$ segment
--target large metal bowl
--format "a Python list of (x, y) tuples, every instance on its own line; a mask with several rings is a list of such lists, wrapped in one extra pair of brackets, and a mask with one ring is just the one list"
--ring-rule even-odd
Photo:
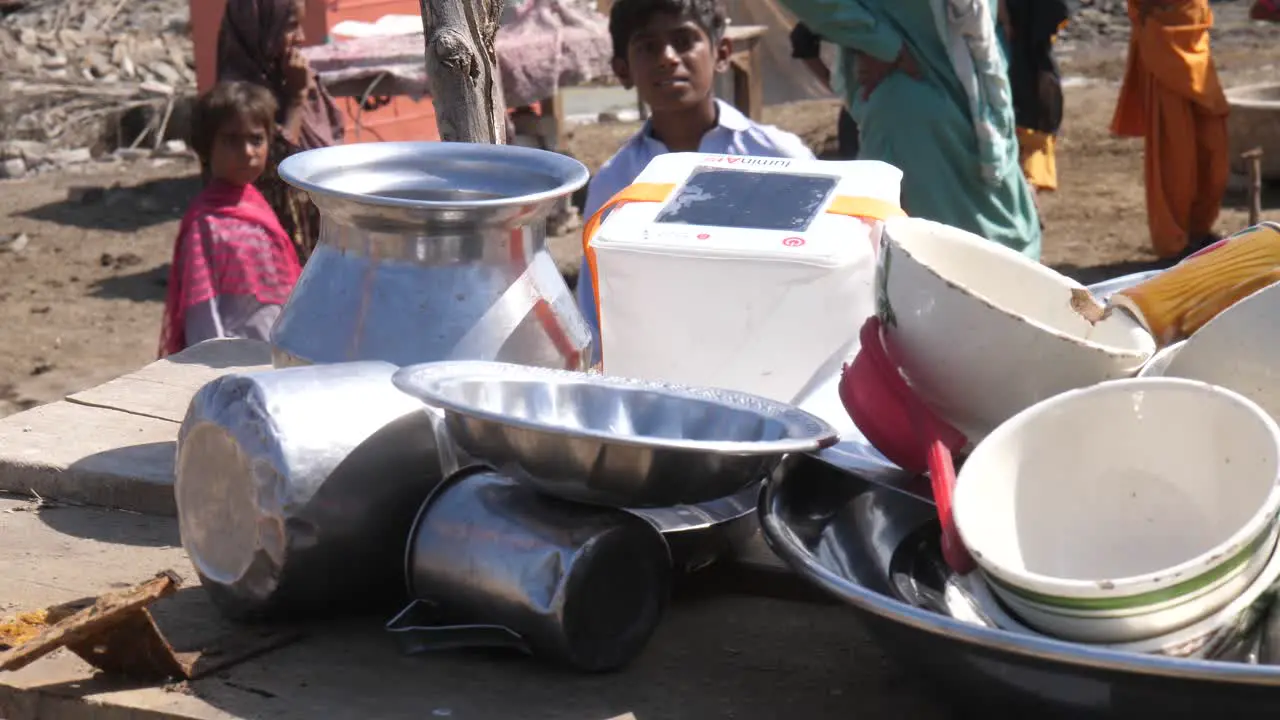
[(791, 456), (777, 469), (762, 491), (759, 509), (764, 537), (771, 548), (790, 568), (854, 608), (884, 649), (905, 663), (915, 665), (944, 687), (948, 697), (965, 710), (1015, 711), (1022, 717), (1226, 718), (1231, 717), (1265, 717), (1280, 710), (1280, 667), (1123, 653), (975, 625), (899, 601), (895, 595), (895, 554), (921, 533), (939, 533), (933, 506), (902, 490), (860, 478), (814, 456)]
[(443, 411), (449, 436), (462, 451), (544, 491), (567, 500), (625, 508), (648, 508), (703, 503), (733, 494), (770, 473), (784, 454), (817, 450), (835, 443), (837, 432), (822, 420), (791, 406), (749, 394), (490, 362), (462, 361), (421, 364), (401, 369), (392, 379), (398, 388)]

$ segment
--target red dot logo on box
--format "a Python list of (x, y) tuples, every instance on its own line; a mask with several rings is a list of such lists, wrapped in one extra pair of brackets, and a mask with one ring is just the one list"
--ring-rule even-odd
[(782, 240), (782, 244), (787, 247), (799, 247), (805, 245), (805, 241), (802, 237), (786, 237)]
[(710, 238), (710, 234), (706, 233), (700, 233), (696, 235), (696, 238), (700, 240), (706, 240)]

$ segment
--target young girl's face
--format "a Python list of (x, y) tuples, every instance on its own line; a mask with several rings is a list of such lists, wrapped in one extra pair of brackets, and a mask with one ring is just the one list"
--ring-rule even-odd
[(237, 185), (249, 185), (256, 181), (265, 170), (268, 157), (268, 145), (269, 135), (267, 127), (242, 114), (231, 118), (220, 127), (214, 139), (210, 153), (210, 171), (213, 178)]

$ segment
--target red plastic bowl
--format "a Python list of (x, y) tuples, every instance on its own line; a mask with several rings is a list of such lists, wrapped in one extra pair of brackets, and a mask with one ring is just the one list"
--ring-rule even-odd
[[(954, 455), (968, 443), (964, 435), (940, 418), (915, 394), (889, 358), (882, 341), (880, 320), (872, 315), (860, 330), (861, 347), (852, 364), (845, 366), (839, 387), (842, 404), (861, 432), (888, 459), (908, 472), (923, 473), (927, 471), (930, 443), (935, 435)], [(930, 433), (923, 423), (930, 423), (934, 432)]]

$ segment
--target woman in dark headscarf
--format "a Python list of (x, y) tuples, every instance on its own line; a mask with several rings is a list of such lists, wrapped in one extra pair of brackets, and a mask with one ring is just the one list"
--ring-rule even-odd
[(304, 38), (302, 27), (305, 16), (305, 0), (228, 0), (218, 39), (217, 77), (219, 81), (245, 81), (267, 88), (274, 94), (279, 105), (278, 128), (267, 171), (256, 185), (272, 206), (285, 230), (293, 239), (301, 260), (305, 261), (318, 237), (319, 224), (317, 211), (304, 195), (282, 182), (276, 173), (277, 164), (292, 153), (341, 143), (343, 136), (343, 116), (330, 96), (321, 86), (300, 51)]
[(999, 14), (1008, 52), (1010, 80), (1021, 164), (1029, 183), (1037, 190), (1056, 190), (1057, 182), (1054, 140), (1062, 122), (1063, 110), (1063, 93), (1059, 72), (1053, 56), (1053, 43), (1068, 21), (1071, 9), (1067, 0), (1001, 0)]

